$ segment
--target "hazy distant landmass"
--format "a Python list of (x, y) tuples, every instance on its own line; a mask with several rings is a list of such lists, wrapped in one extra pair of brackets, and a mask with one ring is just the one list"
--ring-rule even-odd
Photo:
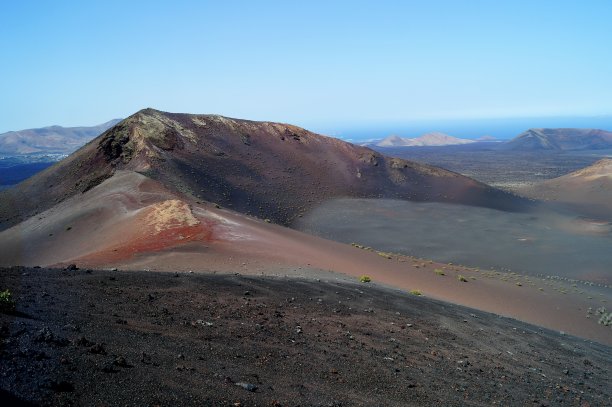
[(521, 133), (509, 141), (496, 139), (490, 136), (483, 136), (477, 139), (464, 139), (450, 136), (443, 133), (429, 133), (417, 138), (404, 138), (394, 135), (388, 137), (382, 140), (374, 140), (361, 145), (387, 148), (396, 147), (438, 147), (466, 145), (471, 149), (471, 144), (476, 150), (484, 147), (488, 149), (513, 150), (519, 152), (555, 151), (604, 150), (612, 148), (612, 132), (606, 130), (589, 128), (531, 128)]
[(70, 154), (106, 130), (118, 123), (121, 119), (115, 119), (99, 125), (74, 127), (50, 126), (46, 127), (7, 132), (0, 135), (0, 190), (5, 189), (26, 179), (41, 171)]
[(513, 118), (449, 120), (426, 120), (398, 122), (365, 123), (361, 124), (349, 123), (330, 125), (325, 127), (315, 128), (320, 132), (355, 142), (364, 142), (381, 138), (381, 135), (396, 134), (424, 134), (434, 130), (461, 138), (476, 139), (486, 135), (501, 140), (510, 140), (526, 130), (532, 128), (589, 128), (612, 129), (612, 115), (604, 116), (578, 117), (547, 117)]
[(494, 137), (489, 135), (485, 135), (485, 136), (480, 137), (475, 140), (478, 141), (491, 142), (494, 141), (500, 141), (500, 140)]
[(70, 127), (54, 126), (16, 131), (12, 131), (0, 134), (0, 154), (6, 155), (45, 154), (67, 154), (71, 153), (88, 142), (95, 137), (118, 123), (121, 119), (115, 119), (96, 126), (86, 127)]
[(431, 132), (416, 138), (405, 138), (395, 135), (391, 135), (380, 141), (369, 143), (381, 147), (390, 147), (409, 146), (413, 147), (420, 146), (443, 146), (452, 145), (467, 144), (475, 142), (474, 140), (457, 138), (440, 132)]
[(598, 129), (587, 129), (565, 128), (551, 129), (553, 128), (536, 128), (529, 129), (507, 143), (505, 147), (510, 149), (519, 150), (590, 150), (607, 149), (612, 147), (612, 132)]

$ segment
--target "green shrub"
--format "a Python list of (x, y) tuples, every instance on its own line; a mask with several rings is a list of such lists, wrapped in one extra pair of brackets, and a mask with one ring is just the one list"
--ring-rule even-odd
[(412, 290), (408, 292), (413, 295), (420, 296), (422, 295), (422, 292), (419, 290)]
[(443, 270), (441, 269), (436, 269), (434, 270), (435, 274), (442, 276), (446, 275), (445, 274)]
[(10, 290), (6, 289), (6, 290), (0, 292), (0, 312), (11, 312), (15, 310), (15, 306), (16, 306), (15, 302), (12, 297), (12, 292), (11, 294)]
[(362, 275), (361, 277), (360, 275), (359, 281), (363, 283), (367, 283), (371, 282), (371, 278), (367, 275)]
[(458, 274), (457, 278), (459, 281), (464, 282), (468, 282), (467, 278), (463, 277), (465, 276), (459, 275)]

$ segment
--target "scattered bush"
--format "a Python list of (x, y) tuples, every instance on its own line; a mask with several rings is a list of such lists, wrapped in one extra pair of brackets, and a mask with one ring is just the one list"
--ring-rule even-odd
[(408, 292), (413, 295), (420, 296), (422, 295), (422, 292), (419, 290), (412, 290)]
[(16, 305), (11, 292), (7, 289), (3, 291), (0, 291), (0, 312), (11, 312), (15, 310)]
[(467, 278), (463, 277), (465, 276), (459, 275), (458, 274), (457, 279), (461, 282), (468, 282)]
[(612, 327), (612, 312), (608, 312), (606, 308), (605, 307), (601, 307), (596, 310), (596, 315), (600, 315), (600, 317), (598, 321), (599, 324)]
[(359, 281), (363, 283), (367, 283), (371, 282), (371, 278), (367, 275), (362, 275), (359, 279)]
[(392, 259), (392, 257), (389, 253), (378, 251), (377, 253), (378, 255), (387, 259)]
[(435, 268), (434, 273), (438, 275), (443, 276), (445, 275), (444, 271), (441, 269), (436, 269)]

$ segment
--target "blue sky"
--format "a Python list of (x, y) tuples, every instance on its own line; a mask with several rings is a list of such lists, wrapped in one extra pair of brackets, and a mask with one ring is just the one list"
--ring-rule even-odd
[(0, 4), (0, 132), (47, 125), (90, 125), (129, 115), (145, 106), (174, 112), (213, 113), (242, 118), (288, 122), (326, 133), (342, 132), (341, 129), (416, 122), (433, 123), (446, 121), (520, 117), (612, 115), (612, 2), (608, 1), (307, 1), (303, 2), (283, 1), (36, 1), (20, 0)]

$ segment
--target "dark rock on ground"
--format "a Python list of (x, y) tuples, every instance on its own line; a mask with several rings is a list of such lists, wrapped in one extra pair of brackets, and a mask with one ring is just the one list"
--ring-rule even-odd
[[(119, 274), (108, 271), (66, 273), (62, 270), (0, 269), (1, 285), (14, 292), (18, 311), (13, 315), (0, 314), (0, 406), (120, 405), (311, 406), (408, 406), (412, 405), (477, 406), (501, 405), (594, 406), (612, 405), (609, 373), (612, 369), (612, 353), (610, 347), (475, 310), (370, 285), (281, 278), (191, 274), (179, 279), (172, 273), (131, 272)], [(114, 274), (122, 287), (98, 284)], [(42, 303), (38, 292), (47, 291), (55, 301)], [(117, 315), (129, 316), (130, 324), (116, 323)], [(57, 346), (62, 337), (70, 346)], [(147, 301), (148, 293), (154, 293), (155, 301)]]

